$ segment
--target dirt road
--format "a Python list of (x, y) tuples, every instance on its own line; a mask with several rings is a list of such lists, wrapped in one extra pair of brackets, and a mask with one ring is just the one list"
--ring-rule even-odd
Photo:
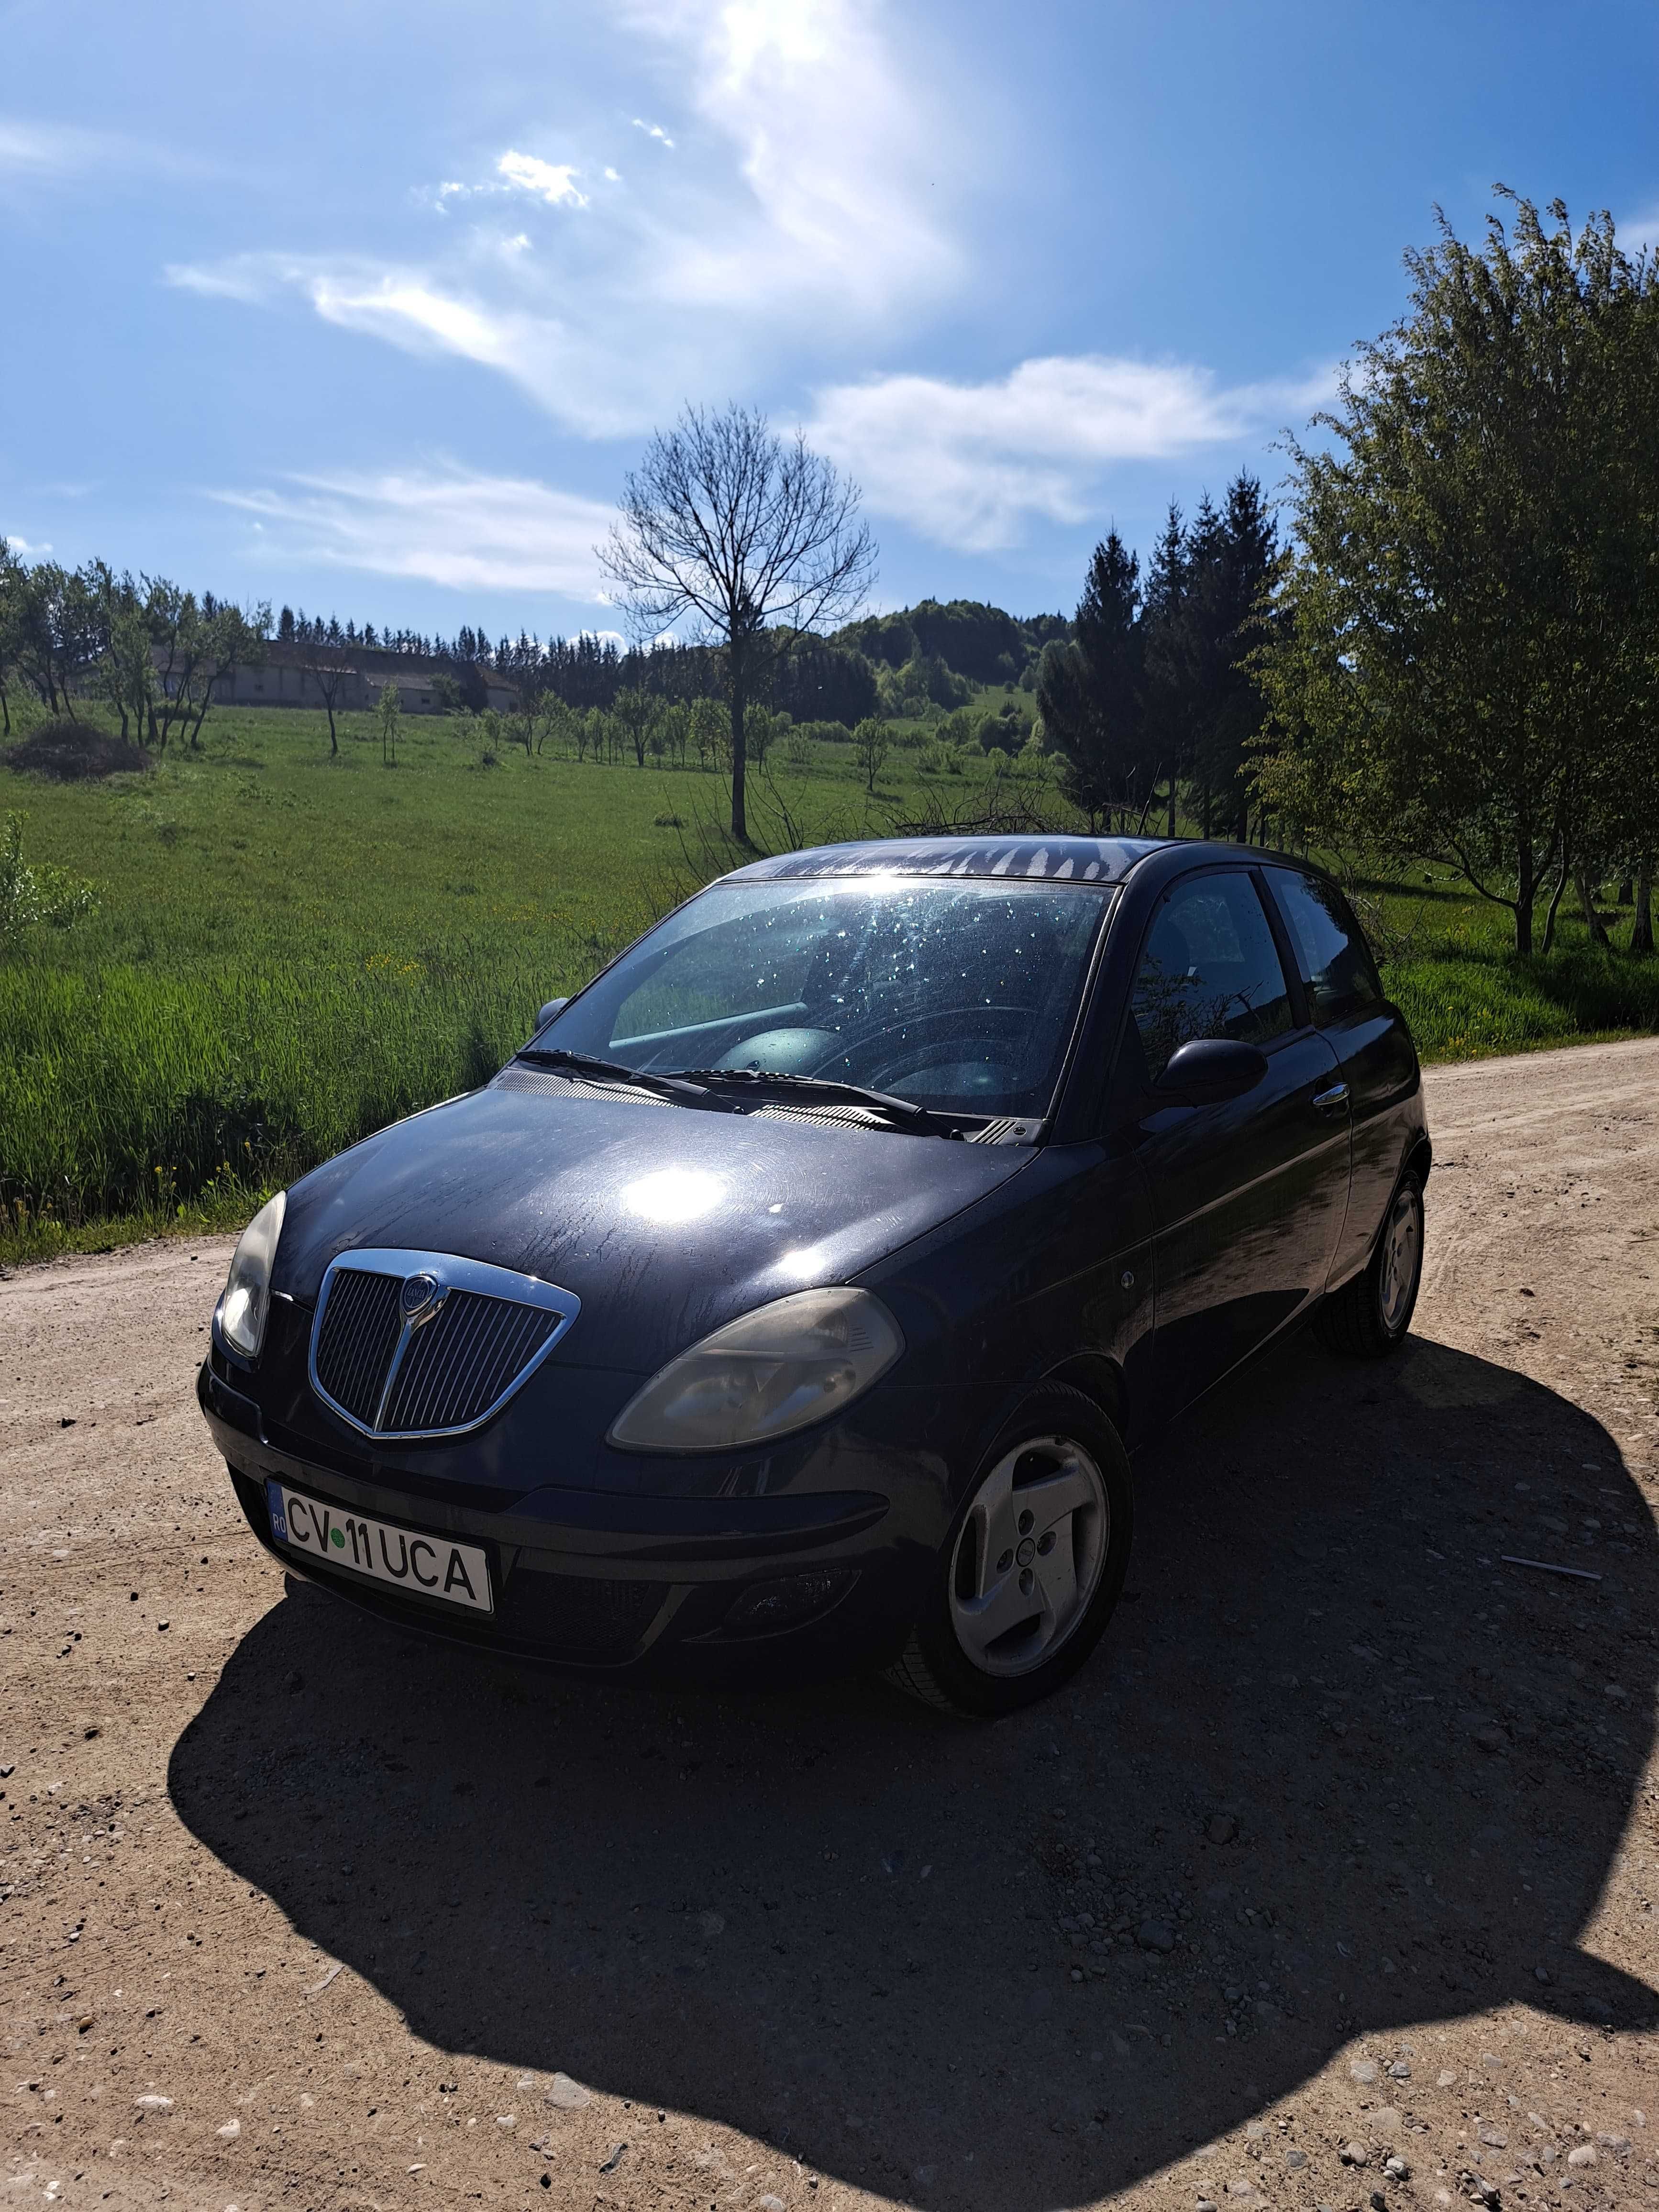
[[(1127, 1603), (1079, 1685), (1042, 1712), (988, 1730), (950, 1726), (868, 1682), (734, 1700), (534, 1682), (398, 1637), (283, 1580), (249, 1540), (194, 1407), (191, 1381), (228, 1245), (161, 1246), (21, 1273), (0, 1286), (0, 2030), (5, 2037), (3, 2202), (212, 2208), (790, 2207), (890, 2203), (1020, 2212), (1131, 2193), (1146, 2207), (1428, 2207), (1490, 2191), (1489, 2202), (1622, 2207), (1659, 2188), (1659, 1846), (1652, 1720), (1659, 1657), (1659, 1041), (1437, 1071), (1428, 1282), (1409, 1350), (1381, 1370), (1336, 1364), (1301, 1340), (1256, 1370), (1234, 1406), (1190, 1419), (1139, 1467), (1142, 1527)], [(1505, 1554), (1582, 1569), (1594, 1582), (1506, 1565)]]

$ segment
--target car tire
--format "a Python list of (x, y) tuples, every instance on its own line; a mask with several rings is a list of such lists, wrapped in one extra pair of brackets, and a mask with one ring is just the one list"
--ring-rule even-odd
[(1366, 1268), (1322, 1303), (1314, 1319), (1316, 1331), (1328, 1349), (1341, 1355), (1370, 1358), (1383, 1358), (1398, 1349), (1408, 1331), (1420, 1285), (1424, 1248), (1424, 1207), (1421, 1180), (1414, 1171), (1407, 1171), (1396, 1187)]
[(1053, 1692), (1078, 1670), (1097, 1643), (1121, 1595), (1133, 1538), (1133, 1486), (1127, 1458), (1117, 1431), (1092, 1398), (1066, 1385), (1045, 1385), (1027, 1399), (991, 1444), (939, 1554), (924, 1607), (888, 1679), (909, 1696), (961, 1717), (991, 1719), (1021, 1710)]

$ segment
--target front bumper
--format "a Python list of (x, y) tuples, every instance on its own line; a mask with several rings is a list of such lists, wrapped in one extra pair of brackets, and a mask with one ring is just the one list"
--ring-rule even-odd
[[(809, 1668), (879, 1662), (899, 1650), (918, 1610), (950, 1516), (948, 1486), (916, 1451), (833, 1428), (817, 1440), (817, 1456), (833, 1468), (836, 1487), (793, 1486), (772, 1496), (653, 1496), (544, 1486), (495, 1510), (399, 1484), (398, 1468), (356, 1460), (349, 1471), (271, 1441), (257, 1403), (204, 1362), (198, 1376), (198, 1398), (254, 1535), (288, 1569), (386, 1620), (471, 1645), (573, 1669), (722, 1680), (775, 1673), (784, 1657)], [(488, 1617), (336, 1571), (272, 1538), (264, 1486), (274, 1478), (331, 1504), (411, 1528), (482, 1545), (489, 1555), (496, 1609)]]

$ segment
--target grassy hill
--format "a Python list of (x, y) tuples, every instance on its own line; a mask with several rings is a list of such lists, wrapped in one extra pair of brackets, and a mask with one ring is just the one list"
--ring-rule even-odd
[[(502, 754), (491, 764), (471, 721), (407, 723), (396, 769), (384, 767), (370, 718), (343, 720), (341, 758), (331, 763), (323, 717), (289, 710), (217, 710), (198, 753), (172, 751), (149, 770), (94, 782), (53, 783), (0, 768), (0, 808), (27, 812), (25, 856), (94, 880), (98, 910), (70, 929), (32, 928), (0, 961), (0, 1258), (112, 1241), (159, 1224), (243, 1218), (253, 1197), (400, 1114), (483, 1080), (524, 1036), (542, 1000), (574, 988), (720, 860), (705, 829), (720, 818), (725, 785), (714, 773)], [(1454, 1056), (1659, 1025), (1659, 963), (1594, 953), (1573, 922), (1554, 961), (1517, 964), (1504, 952), (1502, 915), (1428, 869), (1369, 893), (1389, 975), (1428, 1056)], [(869, 793), (847, 744), (795, 743), (793, 759), (775, 752), (772, 843), (884, 834), (933, 810), (964, 818), (1018, 804), (1060, 825), (1067, 811), (1048, 777), (965, 747), (945, 757), (926, 727), (895, 724), (895, 747)], [(1019, 695), (1000, 689), (975, 697), (975, 713)], [(763, 834), (773, 800), (755, 802)]]

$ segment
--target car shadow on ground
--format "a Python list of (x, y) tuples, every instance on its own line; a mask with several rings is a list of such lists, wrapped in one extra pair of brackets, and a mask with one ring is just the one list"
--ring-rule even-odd
[[(994, 2203), (1009, 2212), (1117, 2191), (1292, 2090), (1357, 2034), (1389, 2055), (1421, 2024), (1521, 1998), (1577, 2022), (1626, 2025), (1659, 2014), (1653, 1992), (1576, 1946), (1613, 1863), (1650, 1749), (1659, 1579), (1649, 1516), (1607, 1432), (1572, 1404), (1506, 1370), (1419, 1339), (1383, 1368), (1339, 1364), (1299, 1338), (1145, 1455), (1131, 1594), (1080, 1680), (1042, 1710), (990, 1729), (951, 1724), (868, 1681), (738, 1698), (531, 1679), (396, 1632), (300, 1588), (252, 1630), (172, 1758), (173, 1800), (194, 1833), (327, 1952), (367, 1978), (433, 2044), (744, 2129), (819, 2170), (932, 2207)], [(1595, 1571), (1582, 1582), (1503, 1565), (1505, 1553)]]

